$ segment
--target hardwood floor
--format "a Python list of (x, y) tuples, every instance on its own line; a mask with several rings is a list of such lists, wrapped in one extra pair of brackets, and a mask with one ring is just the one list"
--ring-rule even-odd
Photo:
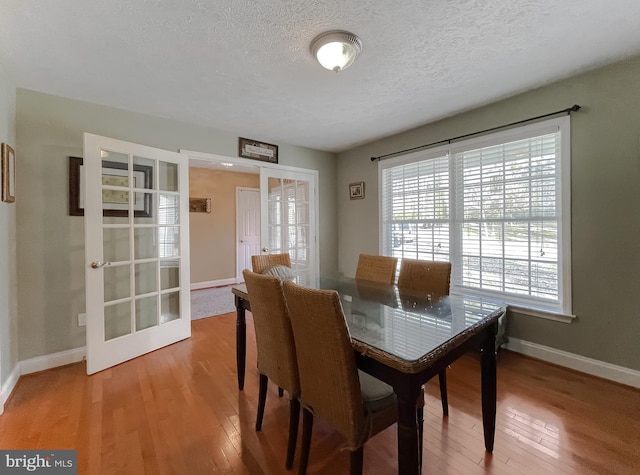
[[(246, 389), (238, 392), (235, 368), (235, 314), (193, 321), (192, 338), (89, 377), (81, 363), (21, 377), (0, 418), (0, 449), (77, 449), (79, 474), (266, 474), (297, 473), (299, 443), (293, 472), (284, 469), (288, 429), (288, 398), (277, 398), (277, 388), (270, 384), (262, 432), (254, 432), (258, 387), (253, 329), (249, 317)], [(468, 354), (452, 365), (448, 372), (450, 417), (443, 418), (436, 378), (428, 384), (425, 411), (424, 472), (434, 474), (640, 474), (640, 391), (580, 374), (504, 351), (498, 358), (498, 405), (495, 449), (492, 455), (484, 452), (479, 387), (479, 360)], [(308, 474), (348, 474), (349, 458), (338, 437), (316, 417)], [(378, 475), (396, 473), (396, 435), (394, 426), (366, 442), (364, 461), (364, 473)]]

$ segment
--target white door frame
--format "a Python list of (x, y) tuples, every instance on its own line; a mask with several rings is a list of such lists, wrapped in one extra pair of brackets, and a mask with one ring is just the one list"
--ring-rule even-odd
[(180, 149), (179, 153), (186, 155), (189, 159), (189, 166), (192, 166), (191, 159), (207, 162), (225, 162), (240, 166), (256, 167), (259, 176), (259, 168), (269, 168), (279, 170), (286, 170), (294, 172), (300, 172), (313, 175), (316, 193), (313, 198), (314, 204), (316, 210), (314, 222), (316, 233), (314, 241), (314, 249), (316, 266), (315, 273), (319, 273), (319, 264), (320, 260), (319, 249), (319, 241), (318, 237), (319, 231), (319, 215), (320, 213), (318, 191), (319, 179), (319, 171), (317, 170), (278, 164), (237, 157), (231, 157), (215, 154)]

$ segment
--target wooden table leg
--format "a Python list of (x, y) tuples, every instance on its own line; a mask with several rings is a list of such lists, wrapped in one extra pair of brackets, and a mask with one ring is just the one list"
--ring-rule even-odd
[(492, 452), (494, 445), (496, 418), (497, 380), (495, 338), (496, 328), (493, 324), (484, 330), (485, 336), (482, 344), (481, 353), (481, 376), (482, 380), (481, 385), (483, 424), (485, 447), (488, 452)]
[(416, 414), (417, 408), (416, 403), (420, 390), (420, 385), (412, 387), (397, 388), (396, 392), (397, 396), (398, 410), (398, 473), (401, 475), (417, 475), (421, 472), (419, 452), (417, 415)]
[(237, 371), (238, 384), (239, 390), (243, 390), (244, 386), (246, 359), (246, 320), (245, 309), (239, 297), (235, 295), (235, 301), (237, 318), (236, 325), (236, 349)]

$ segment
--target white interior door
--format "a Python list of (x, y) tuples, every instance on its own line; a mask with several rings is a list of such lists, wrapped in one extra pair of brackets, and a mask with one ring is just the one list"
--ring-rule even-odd
[(237, 227), (237, 281), (241, 283), (244, 279), (242, 273), (243, 269), (252, 269), (251, 256), (253, 255), (260, 254), (260, 193), (258, 189), (237, 187), (237, 215), (236, 219)]
[(261, 253), (278, 253), (289, 252), (292, 266), (298, 277), (297, 282), (304, 285), (314, 285), (317, 279), (318, 273), (317, 207), (318, 201), (316, 192), (317, 182), (317, 174), (265, 167), (260, 170), (261, 213), (263, 217), (261, 228)]
[(84, 181), (87, 330), (87, 373), (91, 374), (175, 342), (190, 337), (188, 182), (188, 164), (184, 156), (177, 153), (84, 133), (84, 162), (81, 177)]

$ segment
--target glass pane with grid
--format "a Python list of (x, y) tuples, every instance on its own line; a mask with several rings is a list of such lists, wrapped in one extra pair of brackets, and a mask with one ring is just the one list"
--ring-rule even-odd
[(454, 273), (454, 284), (466, 287), (536, 297), (559, 301), (558, 251), (558, 219), (560, 156), (559, 132), (458, 153), (453, 156), (455, 173), (456, 207), (454, 214), (459, 218), (460, 252), (463, 265), (462, 272)]
[(449, 261), (449, 164), (447, 155), (391, 168), (387, 168), (382, 171), (383, 194), (382, 213), (383, 231), (382, 236), (383, 254), (401, 258), (412, 258)]

